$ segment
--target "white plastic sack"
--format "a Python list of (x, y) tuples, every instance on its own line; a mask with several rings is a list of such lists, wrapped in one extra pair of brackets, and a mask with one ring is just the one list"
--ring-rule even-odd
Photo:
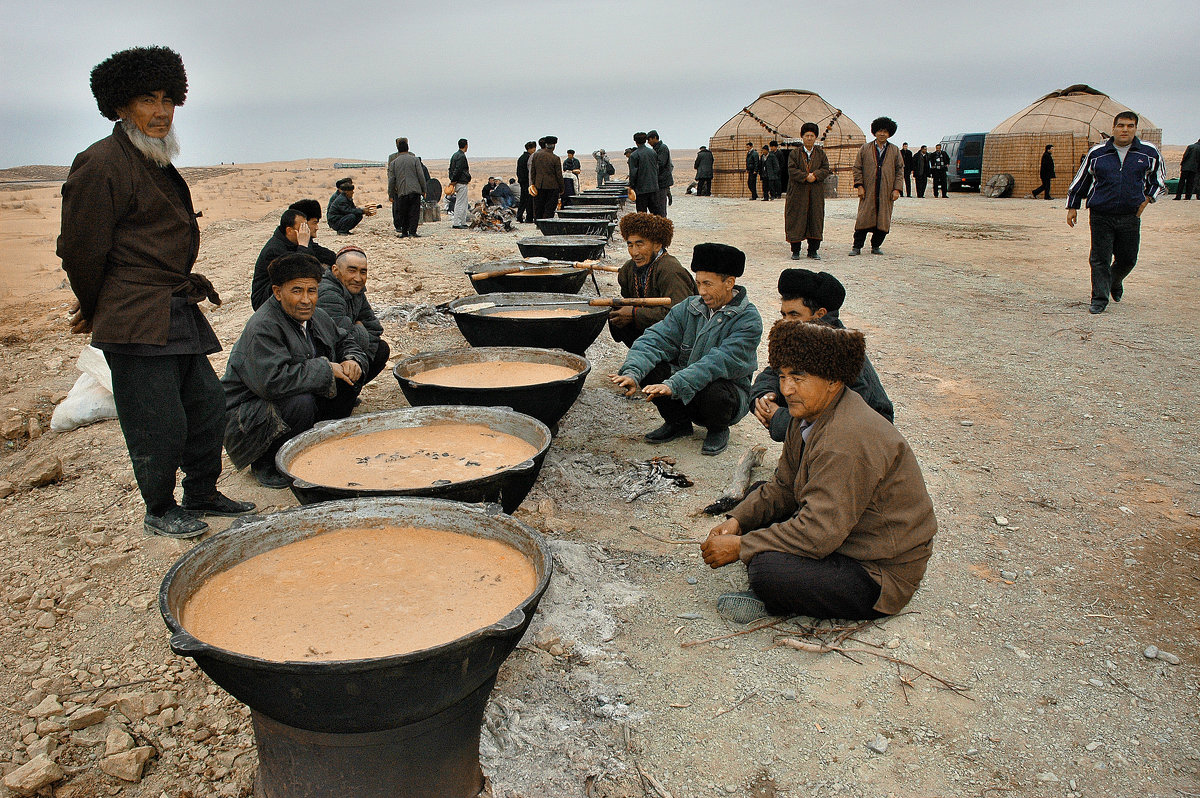
[(51, 429), (56, 432), (64, 432), (99, 421), (117, 417), (111, 386), (111, 375), (102, 352), (90, 346), (85, 346), (77, 361), (77, 365), (82, 373), (64, 400), (57, 405), (51, 418)]

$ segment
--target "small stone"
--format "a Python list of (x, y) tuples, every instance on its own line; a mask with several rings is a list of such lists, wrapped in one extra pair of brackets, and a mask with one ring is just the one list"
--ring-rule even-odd
[(689, 612), (687, 613), (681, 613), (676, 615), (676, 618), (686, 620), (698, 620), (703, 619), (704, 616), (699, 613)]
[(1009, 525), (1009, 520), (1006, 516), (998, 515), (994, 517), (995, 523), (999, 526), (1003, 527)]
[(1102, 746), (1102, 743), (1099, 741), (1092, 741), (1085, 746), (1085, 749), (1089, 752), (1093, 752)]
[(1095, 678), (1089, 678), (1088, 683), (1095, 687), (1099, 688), (1103, 688), (1105, 686), (1103, 681), (1099, 679)]
[(89, 571), (116, 571), (121, 570), (132, 561), (132, 553), (125, 552), (95, 557), (88, 565)]
[(90, 727), (104, 721), (107, 716), (107, 712), (103, 709), (96, 707), (85, 706), (77, 709), (67, 716), (67, 729), (75, 731)]
[(124, 781), (136, 783), (141, 780), (145, 764), (157, 751), (151, 746), (142, 746), (104, 758), (100, 762), (99, 766), (104, 773)]
[(797, 691), (791, 689), (783, 690), (781, 694), (784, 700), (790, 701), (794, 701), (798, 700), (798, 695)]
[(873, 752), (883, 755), (887, 751), (889, 743), (886, 737), (881, 734), (877, 734), (875, 738), (866, 744), (866, 747)]
[(1032, 569), (1027, 568), (1023, 570), (1022, 575), (1026, 577), (1032, 577), (1034, 573)]
[(689, 576), (686, 581), (690, 585), (697, 585), (698, 581), (697, 577), (693, 576)]
[(63, 468), (61, 460), (57, 457), (50, 455), (43, 455), (30, 460), (18, 474), (16, 481), (20, 484), (35, 488), (46, 486), (62, 478), (63, 474)]
[(0, 423), (0, 436), (7, 440), (18, 440), (25, 430), (25, 422), (23, 418), (19, 416), (11, 416)]
[(1173, 665), (1181, 665), (1181, 660), (1177, 655), (1160, 650), (1159, 649), (1156, 656), (1158, 660), (1166, 662)]
[(894, 650), (900, 647), (901, 641), (898, 637), (894, 637), (885, 644), (888, 649)]
[(41, 756), (52, 757), (58, 746), (58, 741), (56, 737), (52, 736), (40, 737), (35, 741), (27, 746), (27, 755), (32, 759)]
[(116, 705), (118, 710), (131, 722), (135, 723), (143, 719), (147, 714), (144, 701), (140, 695), (130, 694), (121, 694)]
[(974, 426), (974, 422), (969, 420), (960, 420), (960, 425), (964, 427), (970, 427)]
[(40, 719), (55, 715), (62, 714), (63, 708), (56, 695), (48, 695), (36, 706), (28, 712), (30, 717)]
[(1008, 570), (1001, 570), (1000, 574), (1003, 579), (1009, 581), (1015, 581), (1018, 577), (1017, 572)]
[(16, 489), (11, 482), (2, 480), (0, 480), (0, 499), (6, 498), (14, 493)]
[(46, 611), (39, 614), (34, 624), (35, 628), (48, 629), (55, 627), (55, 617), (53, 613), (48, 611)]
[(547, 650), (552, 656), (559, 657), (563, 656), (565, 650), (561, 644), (557, 643), (551, 645)]
[(1154, 645), (1148, 645), (1143, 652), (1145, 658), (1150, 659), (1156, 659), (1159, 653), (1159, 649)]
[(65, 730), (65, 725), (59, 720), (46, 719), (38, 722), (35, 729), (37, 736), (44, 736), (57, 733)]
[(1069, 790), (1075, 791), (1078, 789), (1076, 781), (1072, 779), (1068, 781)]
[(119, 728), (112, 728), (108, 733), (104, 745), (105, 745), (104, 756), (107, 757), (130, 750), (134, 747), (135, 743), (131, 735)]
[(30, 417), (27, 422), (26, 433), (31, 440), (35, 440), (41, 437), (43, 430), (41, 425), (37, 418)]
[(34, 758), (12, 771), (4, 777), (4, 785), (17, 794), (23, 796), (34, 795), (45, 787), (63, 779), (65, 774), (61, 767), (46, 755), (41, 755)]
[(1044, 771), (1037, 774), (1035, 779), (1040, 783), (1058, 783), (1060, 780), (1058, 776), (1052, 772), (1048, 771)]

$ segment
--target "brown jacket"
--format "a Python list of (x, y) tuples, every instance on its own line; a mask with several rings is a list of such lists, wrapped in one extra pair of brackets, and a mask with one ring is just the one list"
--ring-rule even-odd
[(747, 563), (761, 551), (778, 551), (819, 559), (836, 552), (859, 561), (882, 589), (873, 609), (885, 614), (896, 614), (908, 603), (925, 572), (937, 526), (932, 504), (914, 453), (899, 432), (852, 391), (844, 389), (838, 399), (815, 420), (806, 443), (802, 442), (799, 421), (793, 420), (773, 479), (760, 487), (729, 513), (742, 527), (741, 559)]
[[(788, 163), (789, 177), (784, 213), (785, 221), (785, 237), (788, 242), (798, 242), (808, 239), (823, 239), (825, 181), (831, 173), (828, 159), (823, 147), (814, 146), (811, 160), (806, 154), (802, 145), (791, 150)], [(809, 183), (806, 179), (809, 172), (814, 174), (815, 182)]]
[(565, 190), (565, 186), (561, 159), (546, 147), (534, 152), (529, 161), (531, 184), (539, 190), (546, 189), (557, 189), (560, 193)]
[(95, 143), (75, 158), (62, 191), (62, 219), (57, 251), (85, 318), (93, 323), (93, 343), (128, 343), (162, 345), (167, 344), (172, 294), (186, 294), (197, 302), (206, 295), (216, 298), (204, 277), (190, 274), (199, 249), (200, 235), (187, 185), (174, 167), (158, 168), (137, 151), (118, 123), (112, 135)]
[(885, 232), (889, 231), (893, 207), (892, 190), (903, 189), (903, 160), (900, 149), (888, 142), (885, 148), (881, 169), (877, 169), (875, 140), (871, 138), (860, 148), (853, 165), (853, 186), (863, 186), (865, 193), (864, 197), (860, 199), (855, 229), (860, 230), (875, 228)]
[[(697, 294), (695, 281), (691, 273), (673, 256), (664, 251), (651, 266), (644, 293), (639, 291), (635, 275), (636, 265), (631, 258), (620, 269), (617, 275), (622, 297), (628, 298), (668, 296), (672, 299), (671, 307), (691, 296)], [(623, 328), (609, 326), (614, 340), (630, 345), (648, 328), (666, 317), (670, 307), (633, 307), (633, 323)]]

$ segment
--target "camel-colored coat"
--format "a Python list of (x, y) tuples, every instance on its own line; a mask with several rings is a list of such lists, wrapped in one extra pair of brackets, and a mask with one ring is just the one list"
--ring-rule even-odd
[(877, 154), (875, 140), (871, 139), (860, 148), (853, 165), (853, 184), (855, 188), (862, 186), (866, 194), (860, 199), (855, 230), (877, 229), (883, 232), (889, 232), (893, 206), (892, 192), (903, 189), (903, 159), (899, 148), (889, 142), (886, 145), (881, 164), (877, 170)]
[[(785, 221), (785, 238), (790, 244), (808, 239), (819, 240), (823, 238), (825, 181), (831, 173), (828, 159), (823, 147), (814, 146), (811, 159), (801, 145), (791, 150), (788, 163), (789, 177), (784, 211)], [(814, 174), (815, 181), (810, 183), (805, 180), (810, 172)]]

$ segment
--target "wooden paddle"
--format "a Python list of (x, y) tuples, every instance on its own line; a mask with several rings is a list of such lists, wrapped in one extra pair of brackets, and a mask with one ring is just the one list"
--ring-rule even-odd
[(653, 306), (664, 307), (670, 306), (672, 302), (671, 297), (633, 298), (621, 298), (597, 297), (590, 300), (586, 299), (539, 302), (519, 302), (508, 305), (500, 305), (494, 302), (483, 302), (460, 306), (451, 310), (455, 312), (471, 313), (495, 307), (560, 307), (566, 305), (587, 305), (599, 307), (649, 307)]
[[(522, 271), (552, 267), (549, 259), (530, 258), (524, 261), (527, 265), (517, 266), (483, 272), (470, 273), (471, 281), (480, 281), (489, 278), (522, 272)], [(573, 268), (580, 269), (597, 270), (609, 272), (618, 272), (620, 267), (599, 264), (595, 261), (582, 261), (568, 264)]]

